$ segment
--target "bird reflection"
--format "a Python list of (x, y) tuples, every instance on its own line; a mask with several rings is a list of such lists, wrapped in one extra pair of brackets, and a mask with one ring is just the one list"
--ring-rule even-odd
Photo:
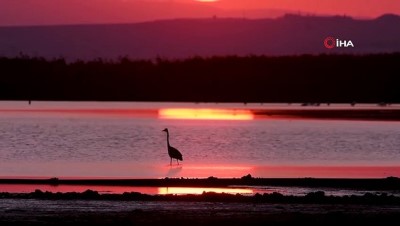
[(168, 171), (166, 177), (175, 177), (179, 175), (182, 170), (182, 166), (177, 166), (175, 167), (171, 166)]

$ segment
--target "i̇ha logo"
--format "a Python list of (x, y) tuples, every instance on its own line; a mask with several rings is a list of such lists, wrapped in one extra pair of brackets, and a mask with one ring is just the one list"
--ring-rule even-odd
[(354, 48), (354, 44), (353, 43), (351, 40), (341, 40), (336, 38), (330, 37), (326, 37), (324, 41), (324, 45), (327, 49), (340, 48), (350, 48), (348, 47)]

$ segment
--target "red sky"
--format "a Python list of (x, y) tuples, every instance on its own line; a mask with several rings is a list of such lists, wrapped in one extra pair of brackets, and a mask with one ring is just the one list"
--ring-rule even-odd
[(214, 2), (201, 2), (193, 0), (0, 0), (0, 25), (25, 25), (48, 24), (68, 24), (91, 23), (124, 23), (162, 19), (196, 17), (210, 17), (214, 15), (221, 17), (243, 17), (254, 18), (279, 16), (281, 11), (271, 11), (266, 9), (272, 9), (287, 10), (291, 12), (302, 12), (314, 14), (332, 14), (347, 15), (355, 17), (375, 17), (387, 13), (391, 13), (400, 14), (400, 0), (221, 0)]

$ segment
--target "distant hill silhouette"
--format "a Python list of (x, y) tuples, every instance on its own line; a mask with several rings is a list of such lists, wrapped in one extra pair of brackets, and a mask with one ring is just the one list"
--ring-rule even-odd
[[(266, 18), (275, 18), (283, 15), (287, 13), (298, 13), (300, 10), (292, 10), (273, 8), (241, 9), (231, 9), (219, 7), (215, 4), (207, 4), (191, 0), (55, 0), (19, 0), (15, 1), (11, 0), (0, 0), (0, 26), (35, 25), (90, 24), (105, 24), (128, 23), (134, 23), (164, 19), (189, 18), (211, 18), (215, 15), (219, 17), (244, 17), (253, 19)], [(308, 12), (301, 12), (305, 14)]]
[[(100, 25), (41, 26), (25, 27), (0, 27), (0, 56), (16, 56), (22, 53), (32, 56), (42, 56), (48, 58), (63, 57), (67, 60), (105, 58), (110, 59), (122, 56), (128, 56), (134, 59), (145, 58), (154, 58), (158, 56), (169, 58), (184, 58), (194, 56), (233, 55), (284, 55), (330, 53), (383, 53), (400, 51), (400, 17), (395, 15), (384, 15), (373, 20), (362, 20), (345, 17), (327, 17), (288, 15), (275, 19), (261, 19), (257, 20), (237, 19), (185, 19), (169, 20), (130, 24)], [(355, 48), (337, 48), (330, 51), (324, 47), (323, 40), (328, 36), (353, 41)]]

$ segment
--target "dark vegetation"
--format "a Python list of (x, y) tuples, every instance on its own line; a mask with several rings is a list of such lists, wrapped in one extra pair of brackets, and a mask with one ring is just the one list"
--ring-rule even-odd
[(376, 103), (400, 103), (399, 74), (400, 53), (392, 54), (358, 55), (322, 55), (314, 56), (310, 55), (277, 57), (256, 56), (240, 57), (233, 56), (204, 58), (196, 57), (183, 60), (171, 60), (157, 59), (153, 61), (147, 60), (131, 60), (127, 58), (122, 58), (117, 61), (109, 61), (100, 59), (88, 62), (80, 61), (68, 63), (63, 59), (47, 60), (43, 58), (35, 58), (24, 56), (13, 58), (0, 58), (0, 100), (72, 100), (81, 101), (85, 100), (108, 101), (179, 101), (202, 102), (286, 102), (351, 103), (355, 102)]
[(122, 194), (100, 194), (96, 191), (90, 190), (81, 193), (75, 192), (70, 192), (62, 193), (60, 192), (54, 193), (46, 191), (36, 190), (35, 192), (29, 193), (0, 193), (0, 199), (18, 198), (19, 199), (35, 199), (58, 200), (108, 200), (131, 201), (176, 201), (199, 202), (245, 202), (268, 203), (303, 203), (326, 204), (371, 204), (400, 205), (400, 197), (389, 195), (386, 193), (375, 194), (371, 193), (365, 193), (364, 195), (338, 196), (326, 196), (323, 191), (310, 192), (304, 196), (286, 196), (276, 192), (269, 194), (265, 193), (261, 194), (258, 193), (252, 196), (248, 196), (239, 194), (234, 194), (206, 192), (200, 195), (191, 194), (183, 195), (154, 195), (142, 194), (138, 192), (126, 192)]

